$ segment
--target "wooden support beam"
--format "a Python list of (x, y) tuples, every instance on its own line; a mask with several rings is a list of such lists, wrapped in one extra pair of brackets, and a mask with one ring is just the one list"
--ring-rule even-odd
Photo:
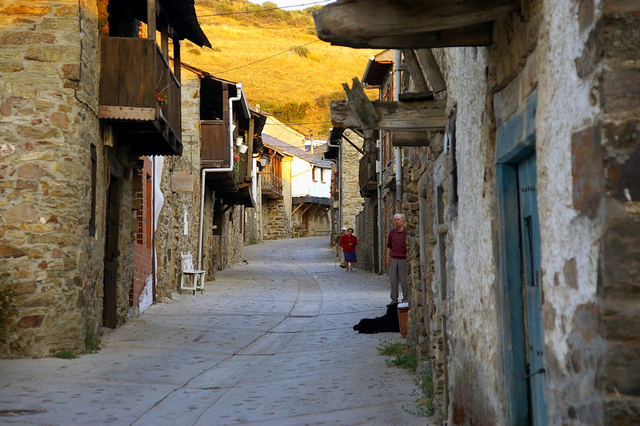
[(403, 49), (402, 52), (405, 59), (405, 62), (407, 65), (415, 87), (415, 92), (428, 92), (429, 88), (427, 84), (426, 79), (418, 60), (415, 50), (411, 49)]
[(429, 146), (430, 144), (429, 132), (412, 132), (394, 131), (392, 134), (392, 146), (402, 147), (413, 146)]
[(311, 218), (314, 218), (315, 216), (318, 211), (318, 209), (322, 206), (318, 204), (318, 206), (317, 204), (313, 210), (312, 210), (310, 214)]
[(343, 87), (346, 93), (349, 107), (360, 122), (361, 124), (361, 128), (365, 130), (371, 130), (375, 128), (375, 123), (379, 120), (379, 116), (372, 103), (364, 92), (364, 88), (356, 76), (353, 80), (353, 87), (350, 89), (347, 83), (343, 84)]
[(312, 205), (310, 202), (307, 206), (300, 214), (302, 216), (307, 212)]
[(361, 154), (363, 155), (364, 154), (363, 150), (356, 145), (348, 138), (343, 134), (342, 133), (342, 138), (343, 138), (351, 145)]
[[(376, 129), (405, 131), (444, 130), (448, 120), (445, 112), (446, 100), (434, 100), (432, 101), (400, 102), (392, 102), (374, 101), (372, 104), (378, 113), (380, 118), (375, 125)], [(357, 127), (361, 124), (349, 107), (346, 101), (331, 101), (331, 108), (330, 113), (333, 126), (337, 128), (348, 128)]]
[(410, 48), (482, 45), (492, 36), (485, 26), (482, 30), (483, 36), (479, 35), (480, 28), (470, 32), (471, 28), (491, 22), (520, 8), (520, 0), (466, 0), (459, 1), (433, 0), (429, 1), (419, 0), (394, 1), (382, 0), (340, 0), (313, 12), (318, 38), (336, 45), (363, 48)]
[(148, 31), (147, 38), (155, 41), (156, 37), (156, 0), (147, 0), (147, 21)]
[(246, 154), (246, 158), (247, 164), (246, 171), (245, 180), (251, 181), (252, 176), (253, 158), (253, 147), (254, 137), (255, 123), (255, 119), (251, 118), (249, 121), (249, 127), (247, 137), (247, 142), (248, 148)]
[(446, 89), (446, 83), (438, 64), (430, 48), (420, 49), (415, 51), (417, 58), (424, 68), (434, 93), (440, 92)]
[(292, 216), (303, 206), (307, 203), (300, 203), (292, 212)]
[(319, 210), (313, 215), (314, 219), (317, 217), (322, 217), (326, 208), (323, 204), (319, 204), (318, 206)]

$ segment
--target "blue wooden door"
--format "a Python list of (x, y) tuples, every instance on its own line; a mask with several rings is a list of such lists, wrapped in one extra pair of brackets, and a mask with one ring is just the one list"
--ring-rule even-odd
[(546, 426), (546, 411), (544, 393), (546, 378), (543, 361), (543, 336), (541, 324), (540, 259), (540, 237), (537, 202), (536, 179), (536, 158), (534, 153), (527, 157), (517, 165), (521, 244), (521, 250), (524, 304), (523, 309), (526, 317), (525, 324), (525, 338), (528, 369), (521, 379), (527, 381), (530, 409), (530, 415), (533, 426)]

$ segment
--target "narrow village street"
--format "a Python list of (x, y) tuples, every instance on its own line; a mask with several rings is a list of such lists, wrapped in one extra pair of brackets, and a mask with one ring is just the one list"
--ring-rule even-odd
[(398, 368), (385, 365), (385, 357), (376, 354), (381, 339), (392, 342), (401, 341), (400, 333), (358, 334), (352, 328), (361, 318), (381, 316), (389, 300), (387, 277), (358, 270), (350, 274), (335, 264), (335, 251), (328, 246), (328, 236), (270, 241), (244, 248), (246, 262), (218, 272), (215, 281), (208, 282), (203, 295), (186, 294), (169, 303), (158, 304), (118, 329), (104, 333), (101, 352), (70, 360), (52, 358), (40, 359), (0, 360), (0, 424), (23, 425), (241, 425), (430, 425), (431, 419), (414, 416), (417, 388), (410, 374)]

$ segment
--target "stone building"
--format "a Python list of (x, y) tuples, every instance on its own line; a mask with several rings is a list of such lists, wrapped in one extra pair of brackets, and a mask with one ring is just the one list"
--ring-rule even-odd
[(332, 163), (299, 148), (282, 141), (269, 135), (264, 135), (264, 140), (267, 146), (288, 157), (291, 169), (290, 173), (291, 179), (290, 183), (291, 189), (291, 224), (294, 237), (313, 235), (329, 235), (330, 225), (328, 212), (330, 207), (330, 194)]
[[(156, 1), (158, 14), (141, 26), (139, 12), (126, 3), (89, 0), (71, 3), (44, 0), (39, 2), (4, 2), (0, 7), (2, 55), (2, 72), (0, 76), (0, 229), (0, 291), (10, 294), (13, 306), (6, 321), (0, 324), (0, 354), (10, 357), (44, 357), (63, 349), (83, 350), (87, 333), (99, 331), (101, 326), (114, 327), (124, 322), (131, 311), (131, 294), (136, 274), (133, 263), (138, 223), (135, 214), (141, 204), (135, 198), (146, 165), (139, 157), (146, 155), (181, 155), (180, 108), (179, 70), (172, 72), (168, 64), (169, 38), (176, 40), (187, 38), (200, 46), (209, 45), (196, 20), (192, 2)], [(161, 33), (162, 50), (156, 46), (156, 27)], [(145, 30), (152, 38), (139, 37)], [(127, 91), (131, 84), (140, 90)], [(162, 82), (161, 92), (155, 87)]]
[[(350, 129), (335, 128), (329, 134), (327, 147), (323, 155), (324, 158), (334, 162), (335, 166), (332, 191), (338, 192), (334, 202), (331, 213), (332, 217), (331, 235), (337, 237), (342, 227), (353, 228), (355, 234), (359, 239), (363, 237), (362, 231), (358, 227), (357, 218), (362, 209), (364, 200), (360, 193), (359, 182), (359, 174), (360, 160), (363, 144), (363, 138), (356, 132)], [(359, 243), (355, 251), (358, 257), (357, 267), (362, 268), (361, 258), (363, 262), (367, 252), (364, 245)]]
[[(640, 402), (637, 391), (638, 375), (637, 289), (638, 229), (640, 91), (638, 4), (611, 0), (504, 2), (480, 2), (453, 10), (443, 6), (428, 10), (413, 4), (386, 4), (388, 10), (373, 17), (358, 12), (381, 4), (365, 0), (330, 4), (314, 14), (319, 37), (338, 45), (403, 49), (400, 80), (404, 98), (392, 104), (372, 102), (373, 113), (333, 121), (366, 129), (392, 129), (408, 141), (403, 149), (403, 209), (410, 225), (411, 289), (408, 343), (411, 350), (433, 367), (437, 416), (448, 424), (535, 425), (630, 425), (640, 423)], [(336, 16), (358, 19), (358, 27), (335, 21)], [(354, 27), (368, 29), (356, 35), (348, 33)], [(439, 122), (427, 130), (425, 123), (434, 118)], [(432, 93), (432, 101), (425, 98), (424, 84)], [(404, 108), (423, 111), (412, 117)]]
[(263, 157), (265, 164), (259, 174), (259, 183), (261, 196), (260, 205), (258, 209), (261, 240), (292, 238), (292, 222), (291, 218), (292, 206), (291, 188), (292, 162), (293, 157), (278, 147), (282, 142), (265, 133), (263, 139), (264, 148)]

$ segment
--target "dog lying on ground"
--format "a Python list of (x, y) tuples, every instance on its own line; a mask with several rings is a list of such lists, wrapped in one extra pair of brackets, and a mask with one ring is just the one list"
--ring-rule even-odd
[(383, 316), (370, 319), (366, 318), (363, 319), (356, 325), (352, 328), (360, 333), (369, 334), (374, 334), (380, 332), (399, 332), (400, 328), (398, 314), (397, 304), (390, 304), (387, 308), (387, 313)]

